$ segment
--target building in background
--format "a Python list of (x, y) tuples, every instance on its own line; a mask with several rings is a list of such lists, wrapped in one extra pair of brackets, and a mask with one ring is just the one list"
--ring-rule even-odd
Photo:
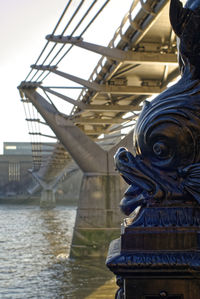
[(28, 194), (27, 190), (28, 186), (33, 180), (31, 175), (28, 171), (28, 169), (32, 168), (32, 152), (30, 143), (22, 142), (4, 142), (3, 147), (3, 155), (0, 155), (0, 197), (15, 196), (23, 195)]
[[(3, 155), (0, 155), (0, 202), (11, 201), (16, 203), (21, 202), (26, 203), (34, 200), (39, 202), (40, 198), (40, 194), (41, 190), (39, 189), (34, 195), (30, 195), (28, 191), (31, 185), (36, 184), (31, 174), (28, 170), (32, 168), (32, 145), (27, 142), (3, 142)], [(71, 201), (72, 202), (76, 202), (78, 198), (79, 190), (77, 187), (77, 182), (79, 182), (81, 177), (80, 170), (76, 174), (66, 180), (65, 175), (59, 184), (56, 197), (58, 201), (62, 203)], [(50, 154), (49, 153), (49, 142), (41, 148), (44, 156), (45, 146), (47, 150), (46, 155)]]

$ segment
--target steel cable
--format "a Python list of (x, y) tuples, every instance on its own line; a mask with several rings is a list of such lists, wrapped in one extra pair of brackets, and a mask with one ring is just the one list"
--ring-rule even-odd
[[(106, 0), (99, 10), (98, 11), (93, 17), (84, 29), (79, 36), (81, 37), (87, 30), (95, 20), (105, 7), (110, 1), (111, 0)], [(70, 36), (72, 36), (76, 31), (84, 20), (91, 10), (96, 3), (97, 1), (95, 0), (90, 6), (80, 21), (72, 32)], [(67, 55), (73, 46), (73, 44), (63, 55), (56, 64), (56, 66), (61, 62), (63, 58)], [(56, 58), (63, 48), (64, 48), (65, 44), (64, 44), (58, 52), (53, 58), (49, 64), (50, 65)], [(45, 71), (44, 71), (37, 77), (36, 82), (41, 78)], [(42, 81), (51, 73), (49, 72), (40, 80)], [(62, 34), (64, 34), (66, 30), (63, 30)], [(66, 27), (65, 29), (67, 29)], [(49, 55), (48, 56), (49, 58)], [(46, 62), (46, 59), (45, 60)]]
[[(76, 9), (74, 13), (65, 27), (60, 36), (64, 36), (63, 35), (67, 29), (70, 25), (74, 18), (77, 14), (79, 10), (83, 4), (85, 0), (82, 0), (79, 5)], [(43, 61), (41, 65), (45, 65), (44, 64), (51, 54), (56, 47), (58, 43), (55, 43), (44, 60)], [(31, 82), (32, 81), (34, 77), (35, 77), (38, 72), (38, 70), (37, 70), (33, 77), (31, 78)], [(37, 62), (35, 63), (36, 65), (39, 60), (38, 58), (37, 61)], [(35, 80), (38, 81), (38, 78)], [(52, 34), (53, 35), (55, 32), (52, 33)], [(49, 42), (50, 41), (46, 42), (49, 43)], [(40, 56), (41, 58), (41, 55)]]
[[(73, 35), (79, 27), (91, 10), (98, 0), (94, 0), (93, 2), (88, 9), (81, 19), (80, 21), (76, 26), (70, 35), (71, 38)], [(62, 46), (56, 54), (52, 59), (49, 64), (50, 66), (51, 64), (56, 58), (60, 53), (62, 50), (66, 45), (64, 43)], [(65, 53), (55, 65), (57, 66), (61, 60), (65, 57), (68, 52), (72, 49), (73, 45), (71, 45), (67, 51)], [(44, 70), (36, 80), (37, 81), (39, 80), (42, 75), (43, 75), (45, 71)], [(62, 36), (65, 32), (67, 30), (63, 30), (65, 31), (60, 35)], [(43, 80), (49, 75), (45, 75), (45, 77), (41, 80)], [(57, 44), (58, 43), (54, 44), (57, 45)], [(81, 36), (83, 33), (80, 35)], [(49, 71), (48, 74), (50, 73)]]
[[(73, 0), (69, 0), (68, 3), (65, 8), (55, 27), (52, 33), (52, 35), (54, 34), (63, 18), (69, 7), (72, 1)], [(43, 54), (47, 47), (49, 43), (49, 42), (48, 40), (44, 47), (35, 63), (36, 65)], [(33, 70), (34, 69), (31, 69), (25, 80), (26, 81), (28, 77), (29, 77)]]

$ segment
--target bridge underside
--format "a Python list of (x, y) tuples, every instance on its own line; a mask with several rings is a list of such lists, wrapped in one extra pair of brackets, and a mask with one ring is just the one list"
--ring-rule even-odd
[[(39, 169), (37, 175), (45, 184), (53, 186), (57, 178), (62, 176), (63, 170), (68, 167), (69, 157), (73, 159), (82, 171), (83, 175), (71, 252), (73, 256), (86, 255), (101, 255), (106, 252), (109, 241), (119, 235), (119, 229), (122, 216), (118, 206), (127, 185), (123, 184), (120, 177), (116, 174), (113, 162), (113, 155), (120, 146), (126, 147), (131, 151), (134, 126), (144, 100), (149, 101), (165, 89), (172, 80), (176, 79), (179, 73), (177, 62), (176, 41), (168, 20), (169, 0), (149, 0), (145, 2), (137, 0), (132, 2), (131, 7), (108, 45), (99, 45), (95, 43), (89, 43), (83, 39), (89, 35), (75, 31), (81, 25), (82, 19), (74, 26), (73, 35), (68, 27), (63, 34), (56, 35), (57, 26), (52, 34), (47, 36), (47, 47), (54, 42), (54, 48), (61, 44), (61, 50), (71, 55), (62, 55), (65, 62), (59, 71), (58, 65), (53, 57), (50, 64), (40, 63), (41, 55), (36, 64), (32, 65), (31, 80), (29, 76), (19, 86), (20, 95), (25, 105), (31, 103), (40, 115), (42, 119), (28, 120), (39, 122), (49, 126), (64, 148), (60, 154), (57, 147), (43, 168)], [(81, 66), (76, 60), (80, 56), (83, 62), (90, 54), (96, 57), (94, 69), (88, 79)], [(70, 96), (72, 87), (69, 82), (73, 82), (74, 96), (80, 88), (82, 90), (75, 99)], [(78, 65), (78, 69), (68, 66), (74, 50), (75, 54), (74, 59), (74, 65)], [(50, 78), (59, 82), (57, 86), (49, 85)], [(62, 161), (55, 172), (56, 157)], [(68, 106), (72, 107), (71, 113), (66, 113)], [(64, 103), (61, 109), (57, 109), (61, 102)], [(53, 193), (49, 196), (53, 202)], [(94, 22), (88, 22), (89, 27)], [(76, 15), (75, 10), (71, 17)], [(53, 55), (51, 50), (48, 55)], [(83, 78), (78, 74), (83, 74)]]

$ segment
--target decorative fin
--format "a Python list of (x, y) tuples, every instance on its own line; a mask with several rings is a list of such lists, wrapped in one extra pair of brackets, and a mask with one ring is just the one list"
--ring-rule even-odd
[(176, 34), (179, 38), (182, 31), (181, 17), (183, 13), (183, 7), (182, 3), (178, 0), (171, 0), (170, 7), (170, 11), (169, 16), (170, 14), (170, 22), (174, 31)]
[(186, 167), (181, 171), (182, 174), (185, 178), (183, 183), (182, 184), (184, 189), (196, 199), (199, 204), (200, 204), (200, 163), (196, 163), (198, 164), (193, 164)]
[(181, 33), (182, 33), (183, 25), (186, 13), (188, 12), (188, 9), (183, 8), (181, 1), (177, 0), (171, 0), (170, 7), (170, 11), (169, 16), (170, 14), (170, 21), (173, 29), (177, 36), (180, 37)]
[(189, 9), (194, 11), (195, 10), (199, 8), (200, 6), (200, 1), (198, 0), (187, 0), (186, 5), (185, 3), (185, 8), (189, 8)]

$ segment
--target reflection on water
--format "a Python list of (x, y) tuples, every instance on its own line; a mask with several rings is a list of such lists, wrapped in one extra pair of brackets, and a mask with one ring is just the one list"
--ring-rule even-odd
[(14, 206), (0, 205), (0, 225), (1, 229), (0, 240), (0, 298), (18, 299), (41, 298), (55, 299), (59, 298), (68, 299), (96, 299), (100, 298), (104, 299), (113, 298), (116, 289), (113, 276), (104, 265), (106, 261), (99, 259), (87, 259), (72, 260), (68, 258), (73, 226), (76, 212), (74, 207), (58, 207), (52, 210), (42, 210), (38, 207), (32, 206)]

